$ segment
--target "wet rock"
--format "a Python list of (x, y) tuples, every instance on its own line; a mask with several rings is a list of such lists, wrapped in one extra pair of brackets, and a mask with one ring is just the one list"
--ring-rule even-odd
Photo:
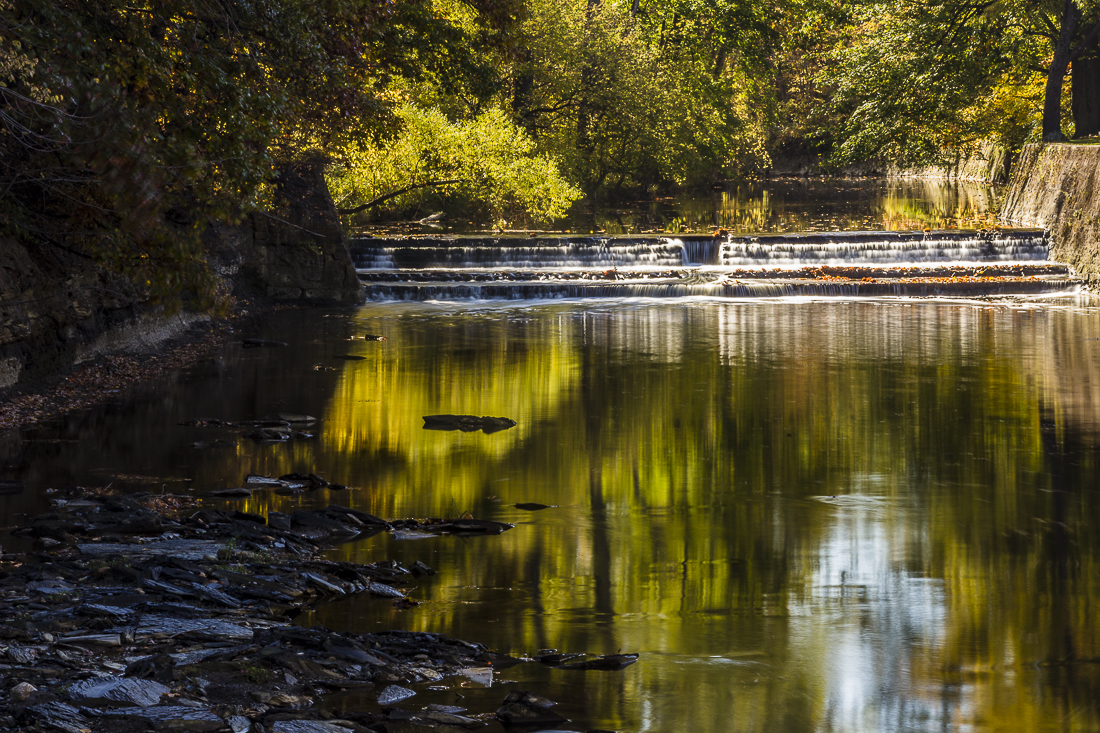
[(506, 530), (514, 528), (513, 524), (488, 520), (483, 520), (467, 518), (453, 520), (450, 524), (450, 531), (453, 533), (457, 532), (483, 534), (499, 534)]
[(391, 706), (416, 694), (413, 690), (395, 685), (389, 685), (378, 694), (378, 704), (385, 707)]
[(291, 430), (284, 428), (258, 428), (258, 429), (245, 433), (245, 437), (249, 438), (258, 443), (265, 443), (284, 442), (290, 439), (292, 435)]
[(426, 564), (421, 561), (417, 560), (410, 567), (411, 573), (416, 576), (424, 575), (429, 576), (434, 575), (436, 571)]
[(38, 691), (36, 687), (26, 682), (21, 682), (13, 687), (10, 691), (10, 697), (15, 702), (25, 702), (33, 693)]
[(274, 347), (287, 346), (286, 342), (277, 341), (257, 338), (245, 338), (242, 343), (245, 348), (266, 347)]
[(378, 517), (361, 511), (334, 504), (330, 504), (325, 510), (328, 515), (347, 515), (352, 517), (365, 525), (375, 525), (383, 527), (390, 527), (389, 523)]
[(346, 595), (346, 591), (341, 587), (316, 573), (305, 572), (300, 575), (310, 582), (316, 585), (327, 592), (339, 595)]
[[(564, 661), (557, 663), (548, 663), (558, 669), (569, 670), (588, 670), (619, 671), (635, 663), (640, 656), (636, 654), (617, 654), (597, 656), (593, 658), (574, 661)], [(547, 663), (540, 658), (540, 662)]]
[(261, 475), (249, 474), (245, 480), (245, 484), (252, 484), (272, 486), (280, 486), (285, 484), (280, 479)]
[(113, 557), (128, 556), (149, 557), (165, 555), (178, 557), (193, 561), (201, 560), (207, 555), (214, 555), (224, 546), (223, 542), (204, 540), (180, 540), (161, 540), (137, 545), (113, 543), (77, 543), (77, 549), (84, 555), (99, 557)]
[(476, 683), (488, 687), (492, 687), (494, 669), (490, 666), (482, 667), (468, 667), (459, 670), (459, 674)]
[(436, 538), (438, 535), (432, 533), (417, 531), (399, 530), (395, 530), (392, 534), (394, 540), (416, 540)]
[(318, 419), (313, 416), (306, 414), (283, 412), (266, 415), (263, 420), (267, 421), (279, 421), (291, 424), (302, 424), (315, 422)]
[(252, 727), (252, 723), (248, 718), (241, 716), (231, 716), (226, 721), (229, 725), (232, 733), (248, 733)]
[(216, 619), (197, 619), (175, 618), (153, 614), (146, 614), (134, 631), (139, 640), (154, 638), (178, 638), (214, 641), (242, 642), (252, 640), (253, 631), (247, 627)]
[(76, 644), (96, 646), (117, 647), (122, 645), (122, 636), (118, 633), (112, 634), (82, 634), (71, 636), (65, 636), (64, 641), (69, 644)]
[(518, 503), (514, 505), (516, 508), (527, 511), (537, 511), (552, 507), (551, 505), (547, 505), (536, 503), (524, 502), (526, 503)]
[(517, 423), (511, 419), (499, 417), (481, 417), (470, 415), (458, 415), (445, 414), (439, 415), (424, 416), (424, 429), (449, 431), (454, 430), (459, 430), (463, 432), (473, 432), (481, 429), (486, 435), (514, 427)]
[(272, 733), (348, 733), (352, 723), (341, 721), (345, 725), (340, 725), (334, 722), (311, 721), (301, 720), (279, 720), (274, 722), (271, 729)]
[(381, 583), (373, 582), (368, 582), (367, 589), (372, 595), (397, 599), (405, 599), (405, 594), (390, 586)]
[(428, 711), (419, 716), (423, 719), (443, 725), (453, 726), (457, 726), (461, 728), (471, 729), (486, 726), (485, 722), (477, 719), (441, 711)]
[(114, 678), (94, 679), (76, 683), (69, 690), (69, 697), (76, 702), (88, 705), (109, 705), (120, 704), (146, 707), (159, 704), (163, 695), (171, 691), (169, 687), (154, 681), (116, 677)]
[(323, 531), (323, 535), (352, 536), (359, 534), (359, 530), (336, 520), (325, 514), (317, 512), (298, 510), (291, 515), (291, 522), (292, 528), (299, 527), (312, 528)]
[(117, 719), (134, 718), (142, 719), (152, 725), (156, 730), (181, 731), (199, 733), (222, 730), (225, 721), (208, 709), (181, 705), (161, 706), (124, 708), (108, 711), (97, 711), (100, 717)]
[(91, 722), (75, 707), (59, 702), (52, 702), (27, 708), (27, 716), (47, 729), (54, 728), (70, 733), (87, 733), (91, 728)]
[(526, 725), (533, 726), (554, 725), (559, 723), (568, 722), (566, 718), (550, 710), (556, 703), (542, 696), (526, 691), (513, 691), (507, 695), (502, 705), (497, 711), (497, 718), (506, 726)]

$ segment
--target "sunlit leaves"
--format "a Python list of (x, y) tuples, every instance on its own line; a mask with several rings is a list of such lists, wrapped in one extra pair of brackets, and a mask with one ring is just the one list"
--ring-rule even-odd
[(455, 181), (443, 187), (421, 188), (391, 200), (390, 208), (400, 211), (425, 203), (460, 205), (467, 215), (477, 211), (494, 220), (528, 215), (540, 222), (561, 217), (580, 193), (564, 179), (552, 158), (535, 153), (533, 141), (499, 109), (490, 109), (468, 121), (450, 122), (441, 111), (406, 105), (397, 111), (403, 127), (398, 136), (350, 151), (341, 164), (334, 166), (329, 176), (331, 191), (341, 206), (348, 209), (390, 191), (438, 180)]

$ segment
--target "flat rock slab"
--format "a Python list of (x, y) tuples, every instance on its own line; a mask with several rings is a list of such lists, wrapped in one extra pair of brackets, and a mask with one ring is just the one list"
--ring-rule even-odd
[(97, 711), (100, 716), (111, 718), (141, 718), (151, 723), (156, 730), (183, 731), (198, 733), (222, 730), (226, 725), (225, 721), (210, 710), (183, 706), (155, 706), (153, 707), (143, 707), (123, 708), (107, 712)]
[(271, 730), (275, 733), (348, 733), (348, 727), (343, 726), (330, 722), (295, 720), (281, 720), (274, 723)]
[(147, 707), (159, 704), (162, 695), (170, 692), (170, 688), (155, 681), (114, 677), (110, 678), (88, 680), (74, 684), (69, 691), (69, 695), (74, 701), (90, 705), (119, 704)]
[(83, 554), (97, 557), (110, 556), (171, 556), (193, 561), (201, 560), (207, 555), (217, 555), (218, 550), (224, 547), (224, 543), (210, 540), (178, 540), (162, 540), (141, 544), (105, 543), (78, 543), (77, 548)]
[(142, 618), (135, 630), (138, 639), (162, 635), (175, 638), (179, 637), (206, 640), (240, 642), (249, 641), (254, 637), (251, 628), (216, 619), (188, 619), (148, 614)]

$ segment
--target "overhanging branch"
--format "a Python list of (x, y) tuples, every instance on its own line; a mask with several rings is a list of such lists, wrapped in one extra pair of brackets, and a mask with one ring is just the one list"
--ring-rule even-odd
[(390, 199), (410, 191), (422, 188), (461, 183), (467, 179), (448, 179), (446, 180), (432, 181), (416, 184), (412, 184), (375, 198), (359, 206), (347, 209), (339, 208), (338, 213), (342, 215), (346, 215), (355, 214), (378, 205)]

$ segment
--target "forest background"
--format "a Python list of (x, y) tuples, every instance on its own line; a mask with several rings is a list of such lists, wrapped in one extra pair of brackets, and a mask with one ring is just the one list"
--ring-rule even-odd
[(214, 222), (232, 222), (270, 206), (282, 170), (301, 159), (326, 160), (328, 184), (342, 213), (355, 223), (447, 210), (499, 225), (537, 226), (561, 216), (574, 201), (634, 197), (766, 174), (780, 162), (800, 161), (828, 174), (870, 162), (906, 166), (950, 164), (992, 142), (1012, 154), (1028, 141), (1086, 138), (1100, 132), (1100, 7), (1092, 0), (183, 0), (0, 0), (0, 231), (94, 260), (145, 284), (156, 298), (208, 303), (214, 296), (200, 236)]

